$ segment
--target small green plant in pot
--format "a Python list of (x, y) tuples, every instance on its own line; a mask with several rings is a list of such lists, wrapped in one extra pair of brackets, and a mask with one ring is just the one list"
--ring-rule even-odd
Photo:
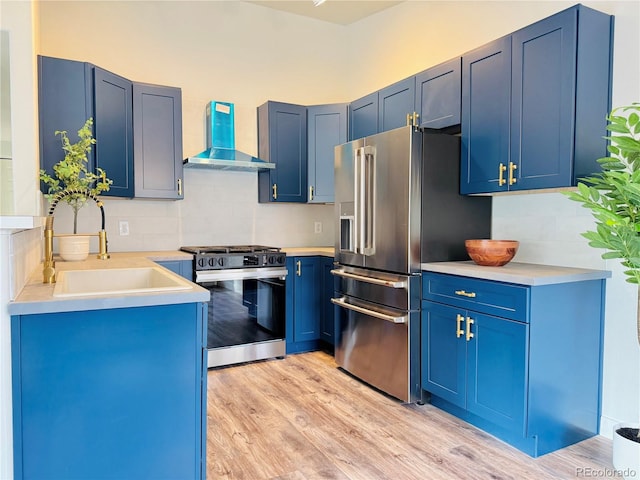
[[(105, 170), (98, 168), (95, 173), (88, 170), (88, 157), (95, 142), (92, 132), (93, 119), (89, 118), (78, 132), (79, 141), (71, 144), (66, 131), (55, 131), (55, 136), (59, 135), (61, 140), (62, 148), (65, 153), (65, 157), (53, 166), (53, 176), (44, 170), (40, 170), (40, 180), (48, 186), (48, 191), (45, 197), (50, 201), (58, 193), (68, 190), (87, 192), (94, 196), (109, 190), (113, 181), (107, 178)], [(74, 193), (63, 197), (63, 200), (70, 205), (73, 210), (73, 235), (77, 234), (78, 211), (86, 205), (88, 198), (84, 193)], [(86, 251), (88, 256), (88, 238), (82, 242), (86, 244)]]
[[(609, 157), (597, 159), (602, 168), (601, 172), (582, 179), (577, 186), (577, 191), (564, 192), (571, 199), (581, 203), (592, 212), (596, 222), (596, 229), (582, 234), (588, 240), (590, 246), (607, 250), (601, 257), (605, 259), (619, 259), (625, 269), (626, 281), (640, 286), (640, 103), (633, 104), (614, 109), (607, 117), (608, 123), (607, 130), (612, 134), (606, 138), (611, 142), (608, 147)], [(640, 474), (640, 427), (617, 425), (614, 430), (614, 466), (619, 469), (631, 468), (636, 474)], [(621, 442), (629, 451), (631, 465), (623, 464), (624, 460), (616, 460), (616, 444)], [(636, 320), (636, 337), (640, 345), (640, 295), (638, 295), (638, 314)], [(627, 440), (619, 440), (619, 436)]]
[[(50, 176), (45, 170), (40, 169), (40, 178), (49, 188), (45, 197), (50, 200), (55, 194), (67, 189), (76, 189), (88, 191), (92, 194), (97, 196), (104, 191), (108, 191), (113, 182), (106, 177), (106, 172), (102, 169), (98, 168), (96, 173), (88, 171), (87, 167), (89, 155), (93, 146), (96, 142), (92, 134), (93, 119), (89, 118), (78, 132), (79, 141), (72, 144), (69, 139), (66, 131), (55, 131), (55, 135), (60, 135), (62, 146), (65, 156), (62, 160), (53, 166), (55, 177)], [(63, 199), (72, 207), (74, 214), (73, 234), (77, 233), (77, 216), (80, 209), (85, 205), (88, 198), (81, 194), (72, 194)]]

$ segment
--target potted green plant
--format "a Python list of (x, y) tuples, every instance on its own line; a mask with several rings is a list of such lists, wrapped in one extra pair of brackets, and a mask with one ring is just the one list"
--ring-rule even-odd
[[(54, 177), (41, 168), (40, 173), (40, 180), (48, 186), (48, 191), (45, 197), (50, 201), (57, 193), (68, 190), (87, 192), (97, 197), (101, 192), (108, 191), (113, 181), (106, 177), (106, 172), (99, 167), (95, 173), (88, 170), (88, 157), (95, 142), (92, 132), (93, 119), (89, 118), (78, 132), (79, 140), (75, 143), (71, 143), (66, 131), (55, 131), (55, 135), (59, 135), (61, 140), (62, 148), (65, 153), (65, 157), (53, 166)], [(86, 205), (88, 197), (81, 193), (74, 193), (64, 197), (63, 200), (70, 205), (73, 210), (73, 235), (59, 236), (59, 248), (62, 258), (66, 260), (82, 260), (88, 256), (90, 235), (78, 235), (77, 228), (77, 219), (79, 210)], [(78, 247), (81, 251), (77, 252)]]
[[(605, 259), (619, 259), (625, 269), (626, 281), (640, 286), (640, 103), (632, 103), (631, 105), (616, 108), (607, 117), (608, 123), (607, 130), (612, 134), (606, 137), (610, 142), (608, 149), (610, 156), (598, 159), (602, 171), (583, 179), (577, 184), (577, 191), (564, 192), (571, 199), (581, 203), (590, 210), (596, 221), (596, 229), (582, 234), (588, 240), (590, 246), (607, 250), (601, 257)], [(640, 425), (632, 424), (619, 424), (614, 427), (613, 440), (613, 463), (617, 470), (636, 475), (640, 474)], [(638, 312), (636, 320), (636, 336), (640, 345), (640, 295), (638, 295)]]

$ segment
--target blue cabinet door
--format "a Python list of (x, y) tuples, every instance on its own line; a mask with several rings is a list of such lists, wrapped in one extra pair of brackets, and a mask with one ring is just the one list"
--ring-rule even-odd
[(294, 290), (294, 329), (293, 340), (297, 342), (313, 340), (318, 340), (320, 336), (321, 296), (322, 269), (319, 257), (310, 256), (308, 257), (295, 257), (294, 262), (295, 271), (293, 272)]
[(415, 80), (415, 102), (414, 111), (419, 115), (418, 124), (422, 127), (440, 129), (460, 124), (461, 100), (461, 57), (451, 60), (430, 68), (416, 75)]
[[(54, 165), (64, 158), (64, 152), (61, 146), (60, 137), (55, 135), (55, 131), (67, 131), (70, 142), (74, 143), (78, 141), (77, 131), (84, 125), (87, 119), (94, 117), (93, 104), (93, 81), (91, 65), (87, 63), (42, 56), (38, 56), (38, 89), (40, 160), (40, 168), (45, 170), (52, 176)], [(92, 150), (87, 167), (89, 171), (93, 171), (95, 163), (95, 150)], [(46, 194), (48, 188), (45, 184), (41, 184), (41, 190)]]
[(133, 83), (133, 129), (135, 142), (134, 147), (135, 197), (147, 198), (183, 199), (182, 124), (181, 88), (136, 83)]
[(203, 479), (204, 475), (206, 436), (206, 377), (204, 340), (206, 304), (188, 304), (30, 315), (12, 317), (12, 366), (14, 413), (14, 454), (15, 478), (91, 478), (95, 479), (160, 478)]
[(278, 102), (269, 101), (258, 107), (258, 143), (259, 157), (276, 164), (276, 168), (259, 172), (258, 186), (259, 192), (259, 202), (263, 203), (274, 202), (287, 202), (306, 203), (308, 198), (307, 191), (308, 180), (307, 145), (307, 108), (303, 106)]
[(378, 125), (379, 133), (408, 125), (412, 120), (414, 111), (415, 95), (415, 76), (402, 80), (382, 89), (378, 93)]
[(345, 143), (347, 139), (348, 104), (334, 104), (326, 105), (311, 106), (307, 108), (308, 140), (308, 163), (309, 203), (330, 203), (334, 201), (334, 168), (335, 146)]
[(185, 278), (190, 281), (193, 281), (193, 262), (190, 260), (175, 260), (171, 261), (157, 261), (158, 264)]
[(335, 317), (334, 312), (334, 304), (330, 301), (334, 296), (334, 291), (335, 277), (330, 273), (334, 266), (334, 259), (329, 257), (321, 257), (322, 273), (322, 295), (321, 302), (322, 312), (320, 322), (320, 339), (334, 346), (335, 328), (334, 321)]
[(527, 324), (468, 311), (465, 320), (465, 333), (467, 348), (467, 407), (468, 411), (507, 429), (524, 434), (526, 404)]
[(466, 368), (466, 345), (465, 336), (459, 332), (464, 330), (465, 310), (432, 302), (423, 302), (421, 336), (422, 376), (422, 389), (440, 397), (462, 408), (466, 407), (466, 386), (465, 382)]
[(349, 108), (349, 140), (357, 139), (379, 133), (378, 120), (378, 92), (374, 92), (350, 103)]
[(507, 191), (508, 187), (509, 145), (510, 119), (511, 63), (511, 37), (504, 37), (462, 56), (462, 93), (460, 194)]
[(574, 7), (515, 32), (512, 36), (512, 93), (511, 116), (511, 161), (515, 167), (513, 175), (515, 182), (509, 189), (515, 190), (557, 187), (571, 185), (572, 162), (574, 142), (573, 135), (574, 104), (576, 96), (577, 23), (578, 11)]
[(134, 197), (133, 142), (132, 105), (132, 82), (126, 79), (98, 67), (94, 67), (94, 104), (95, 108), (94, 131), (96, 141), (95, 148), (96, 167), (102, 168), (113, 182), (108, 192), (101, 195), (124, 197)]

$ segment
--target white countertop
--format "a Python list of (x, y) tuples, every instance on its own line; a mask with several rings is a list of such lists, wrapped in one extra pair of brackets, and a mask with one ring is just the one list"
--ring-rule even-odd
[[(120, 294), (108, 294), (66, 298), (53, 296), (54, 284), (42, 284), (42, 264), (32, 274), (27, 284), (14, 301), (8, 303), (8, 312), (12, 315), (62, 312), (162, 305), (198, 302), (205, 302), (209, 300), (210, 292), (192, 282), (192, 289), (184, 290)], [(56, 271), (101, 269), (108, 268), (133, 268), (158, 266), (153, 260), (159, 261), (176, 260), (188, 260), (192, 256), (183, 252), (145, 252), (111, 253), (111, 258), (107, 260), (100, 260), (91, 255), (87, 260), (80, 262), (72, 262), (56, 261)], [(179, 276), (169, 270), (164, 269), (171, 276)]]
[(334, 247), (286, 247), (281, 249), (288, 256), (321, 256), (334, 257), (334, 253), (335, 251)]
[(530, 286), (546, 285), (591, 280), (598, 280), (612, 277), (610, 271), (532, 264), (512, 262), (500, 267), (479, 266), (472, 261), (461, 261), (459, 262), (443, 262), (423, 263), (420, 268), (424, 271), (449, 274)]

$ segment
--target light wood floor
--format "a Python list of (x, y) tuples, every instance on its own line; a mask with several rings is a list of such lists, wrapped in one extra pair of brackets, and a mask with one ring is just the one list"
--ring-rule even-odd
[(611, 468), (611, 440), (596, 437), (557, 452), (533, 459), (489, 435), (429, 405), (403, 404), (371, 388), (337, 368), (332, 357), (322, 351), (288, 356), (284, 359), (253, 363), (208, 371), (208, 390), (207, 480), (230, 478), (251, 480), (274, 479), (300, 480), (311, 479), (359, 479), (366, 480), (389, 479), (463, 480), (486, 479), (570, 479), (583, 477), (616, 478)]

